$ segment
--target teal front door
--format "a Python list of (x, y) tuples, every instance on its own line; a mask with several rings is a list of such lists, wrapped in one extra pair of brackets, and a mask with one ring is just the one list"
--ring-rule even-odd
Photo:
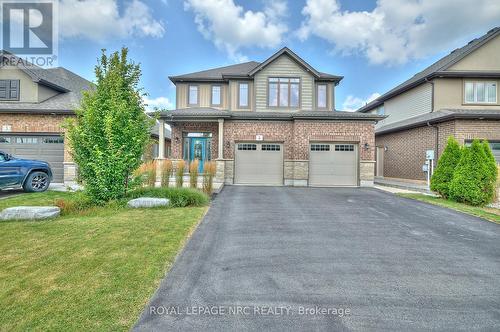
[(204, 163), (207, 159), (207, 138), (190, 138), (190, 161), (197, 160), (199, 161), (199, 172), (202, 173), (203, 171), (203, 165)]

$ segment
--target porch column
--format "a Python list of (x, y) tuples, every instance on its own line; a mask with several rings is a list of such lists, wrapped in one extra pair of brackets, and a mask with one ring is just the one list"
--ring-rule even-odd
[(223, 135), (224, 119), (218, 119), (218, 159), (223, 159), (223, 150), (224, 146), (223, 141)]
[(162, 119), (160, 119), (159, 122), (159, 135), (158, 133), (159, 138), (158, 147), (159, 145), (158, 154), (158, 159), (165, 159), (165, 121)]

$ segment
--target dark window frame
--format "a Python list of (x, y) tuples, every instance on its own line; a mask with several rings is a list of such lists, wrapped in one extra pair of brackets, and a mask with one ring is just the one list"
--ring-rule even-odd
[[(318, 83), (316, 87), (316, 105), (317, 109), (328, 109), (329, 98), (328, 97), (328, 84), (326, 83)], [(325, 107), (319, 106), (319, 100), (320, 86), (324, 86), (325, 88)]]
[(330, 151), (330, 144), (326, 144), (316, 143), (315, 144), (311, 144), (310, 149), (310, 151), (319, 152), (326, 152)]
[[(238, 82), (238, 88), (237, 97), (238, 95), (237, 101), (237, 105), (239, 109), (250, 109), (250, 83), (248, 82)], [(241, 105), (241, 85), (246, 85), (247, 87), (247, 105)]]
[(280, 144), (266, 143), (261, 145), (261, 151), (281, 151), (281, 146)]
[[(4, 98), (1, 97), (1, 92), (0, 95), (0, 101), (19, 101), (20, 99), (20, 80), (12, 79), (2, 79), (4, 80), (0, 80), (0, 90), (2, 90), (3, 89), (1, 83), (5, 83), (5, 91), (6, 97)], [(17, 86), (14, 91), (12, 87), (12, 82), (17, 82)], [(13, 91), (17, 92), (16, 93), (16, 97), (11, 97)]]
[[(301, 77), (270, 76), (267, 80), (267, 99), (266, 103), (268, 108), (285, 109), (300, 109), (302, 102), (302, 82)], [(287, 85), (288, 87), (287, 92), (288, 90), (288, 95), (287, 106), (281, 106), (280, 103), (281, 85)], [(271, 84), (277, 84), (277, 105), (270, 105), (270, 93), (271, 87), (270, 89)], [(295, 84), (298, 88), (298, 102), (296, 106), (290, 106), (291, 102), (291, 86)], [(286, 82), (282, 82), (279, 80), (289, 80)], [(293, 82), (290, 80), (298, 80), (298, 82)], [(275, 80), (277, 81), (270, 81)]]
[(256, 151), (257, 149), (257, 144), (253, 143), (237, 143), (237, 150), (242, 151)]
[[(211, 106), (217, 107), (221, 107), (223, 103), (223, 90), (222, 85), (218, 84), (215, 84), (211, 85), (210, 89), (211, 101), (210, 99)], [(218, 87), (219, 89), (219, 103), (217, 104), (216, 105), (213, 101), (214, 93), (213, 91), (214, 87)]]
[[(196, 84), (188, 84), (187, 89), (187, 105), (190, 106), (199, 106), (200, 102), (200, 86)], [(197, 103), (190, 103), (190, 91), (191, 87), (196, 87), (196, 95)]]

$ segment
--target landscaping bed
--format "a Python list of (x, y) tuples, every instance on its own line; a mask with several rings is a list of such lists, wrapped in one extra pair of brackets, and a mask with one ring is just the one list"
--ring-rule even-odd
[(438, 197), (431, 196), (423, 194), (412, 194), (400, 193), (399, 196), (417, 200), (436, 205), (452, 209), (468, 214), (483, 218), (496, 223), (500, 223), (500, 211), (499, 209), (484, 207), (478, 207), (465, 204), (448, 200)]
[(48, 191), (44, 193), (24, 194), (0, 200), (0, 209), (20, 205), (59, 205), (65, 201), (62, 216), (56, 219), (32, 222), (22, 221), (0, 221), (0, 305), (2, 313), (0, 317), (0, 330), (129, 330), (136, 320), (188, 237), (204, 214), (209, 199), (204, 195), (179, 189), (161, 189), (151, 192), (147, 190), (131, 193), (130, 197), (143, 195), (161, 197), (168, 196), (172, 203), (170, 208), (130, 209), (125, 207), (126, 201), (112, 202), (104, 206), (77, 209), (70, 202), (78, 202), (78, 194)]

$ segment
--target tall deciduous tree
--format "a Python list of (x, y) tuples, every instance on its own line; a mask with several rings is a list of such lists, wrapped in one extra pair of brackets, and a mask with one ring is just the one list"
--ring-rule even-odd
[(73, 158), (79, 169), (79, 176), (83, 182), (86, 191), (95, 202), (104, 202), (121, 197), (126, 193), (128, 186), (128, 180), (133, 171), (140, 165), (143, 152), (149, 140), (152, 123), (145, 113), (141, 90), (138, 86), (141, 73), (140, 66), (127, 59), (128, 50), (124, 48), (119, 52), (115, 52), (108, 57), (104, 49), (95, 69), (96, 83), (95, 89), (84, 92), (80, 109), (76, 111), (76, 118), (69, 120), (67, 124), (67, 134), (70, 144)]

